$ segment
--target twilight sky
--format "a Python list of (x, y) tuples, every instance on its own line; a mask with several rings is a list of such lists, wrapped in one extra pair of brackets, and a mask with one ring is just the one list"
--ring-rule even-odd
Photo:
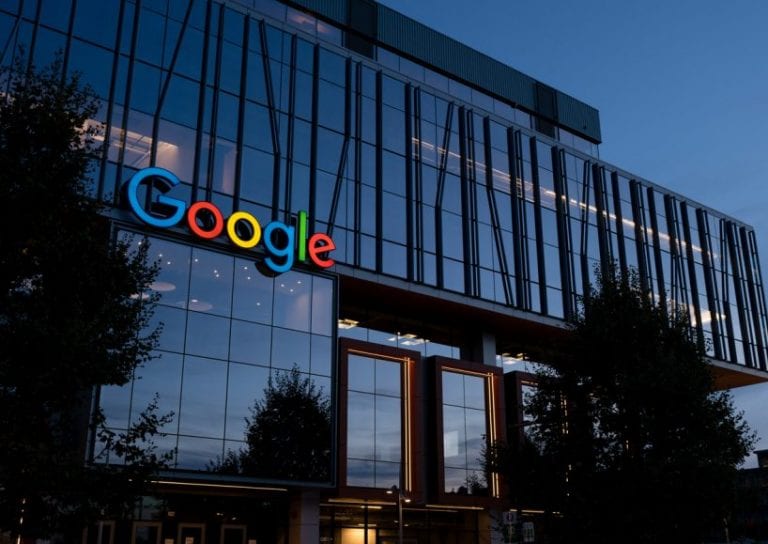
[[(754, 226), (760, 246), (764, 283), (768, 276), (768, 179), (768, 33), (768, 2), (761, 0), (737, 0), (731, 3), (712, 0), (647, 0), (638, 3), (603, 0), (383, 0), (378, 1), (599, 109), (603, 139), (599, 158)], [(737, 406), (761, 438), (757, 448), (768, 448), (768, 384), (736, 389), (732, 392)], [(746, 466), (757, 466), (753, 456)]]

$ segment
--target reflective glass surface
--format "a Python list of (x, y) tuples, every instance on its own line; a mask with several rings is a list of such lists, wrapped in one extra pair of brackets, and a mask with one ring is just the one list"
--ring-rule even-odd
[(402, 453), (402, 443), (401, 374), (403, 370), (401, 362), (350, 353), (348, 359), (347, 426), (347, 465), (346, 484), (352, 486), (387, 488), (400, 482), (399, 472)]
[(484, 377), (444, 369), (441, 374), (442, 378), (442, 412), (444, 479), (444, 492), (462, 495), (487, 495), (488, 491), (485, 473), (483, 469), (483, 452), (487, 434), (486, 381)]
[[(160, 338), (153, 359), (137, 370), (134, 380), (124, 387), (103, 387), (99, 398), (110, 428), (125, 430), (130, 422), (136, 422), (141, 412), (156, 397), (160, 414), (173, 413), (173, 419), (162, 431), (167, 434), (161, 446), (176, 450), (174, 465), (178, 469), (211, 471), (267, 478), (326, 481), (330, 476), (330, 401), (333, 367), (334, 281), (295, 270), (273, 278), (260, 274), (252, 260), (156, 238), (147, 239), (126, 233), (122, 235), (134, 245), (150, 243), (149, 256), (159, 264), (159, 274), (146, 293), (156, 295), (159, 302), (149, 327), (161, 326)], [(280, 440), (275, 432), (328, 444), (319, 463), (304, 462), (315, 472), (306, 472), (279, 462), (266, 473), (255, 460), (265, 455), (271, 459), (298, 458), (296, 453), (263, 448)], [(295, 413), (280, 404), (288, 393), (305, 395), (307, 412)], [(387, 372), (381, 372), (381, 383), (387, 387)], [(278, 420), (271, 420), (267, 414), (279, 412)], [(392, 430), (381, 427), (385, 437)], [(296, 428), (310, 423), (311, 429)]]

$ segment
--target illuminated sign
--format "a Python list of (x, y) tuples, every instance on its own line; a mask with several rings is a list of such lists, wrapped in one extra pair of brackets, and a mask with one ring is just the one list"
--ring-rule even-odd
[[(327, 268), (335, 263), (326, 255), (337, 247), (331, 237), (323, 233), (316, 233), (309, 236), (307, 232), (307, 215), (305, 211), (299, 211), (296, 227), (279, 221), (273, 221), (263, 227), (253, 215), (245, 211), (235, 211), (225, 220), (221, 211), (214, 203), (207, 201), (197, 201), (187, 208), (185, 201), (165, 195), (181, 182), (171, 171), (156, 167), (141, 169), (125, 184), (124, 189), (130, 209), (143, 222), (156, 228), (172, 228), (185, 217), (188, 228), (196, 236), (204, 240), (214, 239), (226, 232), (227, 237), (234, 246), (246, 249), (253, 248), (262, 242), (267, 254), (263, 262), (272, 272), (283, 273), (291, 269), (296, 259), (303, 263), (309, 260), (318, 267)], [(166, 211), (160, 215), (145, 209), (139, 201), (139, 187), (150, 182), (159, 193), (154, 202)]]

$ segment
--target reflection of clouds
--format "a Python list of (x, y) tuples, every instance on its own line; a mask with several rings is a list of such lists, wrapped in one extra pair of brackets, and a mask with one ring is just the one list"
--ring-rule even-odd
[(222, 455), (223, 449), (223, 440), (218, 440), (180, 436), (179, 441), (177, 457), (177, 468), (182, 468), (200, 470), (205, 469), (209, 463)]
[[(763, 383), (734, 389), (731, 392), (737, 410), (744, 412), (744, 416), (751, 429), (757, 433), (758, 437), (758, 441), (755, 447), (756, 450), (768, 448), (768, 414), (765, 410), (766, 397), (768, 399), (768, 383)], [(742, 468), (752, 468), (757, 467), (757, 460), (755, 456), (750, 454), (745, 460)]]

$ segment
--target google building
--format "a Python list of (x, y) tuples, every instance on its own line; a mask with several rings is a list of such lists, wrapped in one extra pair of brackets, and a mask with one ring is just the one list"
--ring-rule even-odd
[[(644, 287), (660, 302), (690, 309), (691, 324), (705, 340), (718, 385), (728, 388), (766, 380), (766, 309), (754, 231), (747, 225), (599, 159), (600, 123), (597, 109), (371, 0), (57, 0), (0, 2), (0, 36), (6, 36), (3, 65), (22, 47), (41, 66), (62, 49), (67, 70), (80, 71), (102, 100), (103, 152), (93, 177), (92, 194), (107, 203), (115, 237), (148, 244), (160, 271), (150, 290), (158, 299), (153, 325), (163, 324), (155, 355), (125, 387), (103, 387), (96, 398), (113, 430), (125, 430), (157, 394), (160, 412), (175, 414), (157, 444), (174, 457), (130, 520), (104, 520), (98, 544), (435, 543), (496, 543), (507, 511), (525, 517), (529, 504), (512, 504), (503, 480), (484, 469), (483, 452), (491, 440), (515, 441), (526, 425), (521, 409), (530, 380), (527, 363), (560, 336), (602, 262), (637, 269)], [(273, 404), (276, 390), (293, 386), (301, 389), (306, 406)]]

